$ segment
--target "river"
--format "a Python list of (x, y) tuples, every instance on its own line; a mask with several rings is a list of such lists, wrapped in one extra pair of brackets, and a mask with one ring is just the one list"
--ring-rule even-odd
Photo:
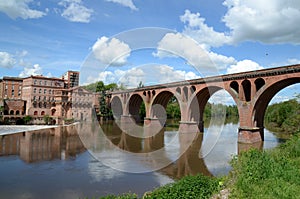
[[(127, 192), (132, 192), (141, 195), (145, 192), (178, 179), (186, 175), (193, 175), (200, 172), (212, 176), (226, 175), (231, 169), (229, 163), (230, 159), (240, 151), (248, 147), (237, 143), (237, 132), (238, 124), (228, 123), (222, 126), (218, 125), (211, 125), (205, 129), (204, 133), (185, 135), (178, 133), (178, 127), (171, 125), (162, 129), (154, 135), (143, 139), (134, 137), (122, 132), (116, 123), (109, 122), (101, 125), (83, 124), (24, 132), (0, 136), (0, 198), (73, 198), (96, 197), (112, 194), (119, 194)], [(265, 130), (265, 141), (255, 146), (259, 148), (273, 148), (283, 141), (267, 130)]]

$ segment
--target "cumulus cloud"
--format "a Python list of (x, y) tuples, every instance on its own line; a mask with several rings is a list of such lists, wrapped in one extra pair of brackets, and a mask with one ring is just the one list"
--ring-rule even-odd
[(258, 0), (225, 0), (223, 4), (228, 8), (227, 12), (223, 18), (225, 25), (231, 30), (232, 39), (235, 43), (248, 40), (255, 41), (259, 41), (265, 43), (300, 43), (300, 27), (297, 25), (300, 20), (300, 2), (289, 0), (284, 1), (280, 0), (266, 0), (262, 1)]
[(92, 51), (96, 59), (100, 61), (101, 63), (113, 66), (121, 66), (127, 63), (127, 59), (130, 55), (131, 50), (128, 44), (125, 43), (115, 38), (110, 39), (104, 36), (102, 37), (96, 41), (92, 48)]
[[(228, 66), (237, 62), (233, 57), (229, 57), (222, 55), (217, 54), (209, 51), (199, 43), (189, 37), (183, 35), (183, 34), (179, 33), (173, 34), (175, 33), (169, 33), (164, 36), (162, 40), (158, 43), (157, 52), (152, 55), (156, 56), (161, 58), (171, 56), (179, 56), (185, 59), (189, 64), (193, 66), (197, 69), (201, 70), (200, 72), (205, 75), (205, 73), (209, 74), (212, 70), (213, 72), (217, 72), (216, 70), (224, 69)], [(201, 69), (211, 69), (207, 71)]]
[(25, 19), (41, 18), (42, 17), (46, 15), (46, 13), (38, 10), (36, 10), (29, 8), (29, 4), (34, 1), (32, 0), (9, 0), (5, 1), (0, 1), (0, 11), (3, 12), (10, 17), (10, 18), (15, 19), (19, 17)]
[(25, 67), (23, 71), (19, 74), (19, 77), (27, 77), (33, 75), (41, 75), (42, 73), (42, 68), (38, 65), (40, 64), (34, 64), (33, 67)]
[(89, 23), (92, 15), (93, 11), (92, 9), (89, 9), (83, 5), (82, 0), (64, 0), (60, 2), (59, 1), (59, 5), (64, 7), (65, 8), (62, 13), (61, 16), (72, 22), (78, 22), (85, 23)]
[(117, 3), (123, 6), (128, 7), (132, 10), (138, 10), (138, 9), (134, 4), (132, 1), (133, 0), (105, 0), (109, 2)]
[(206, 24), (205, 23), (205, 19), (201, 17), (200, 18), (200, 13), (192, 13), (188, 10), (185, 10), (185, 11), (184, 15), (180, 16), (180, 20), (184, 23), (186, 24), (183, 33), (190, 36), (198, 42), (202, 44), (205, 49), (210, 49), (210, 47), (216, 47), (224, 45), (222, 44), (230, 43), (231, 37), (220, 32), (216, 32), (213, 28), (214, 27), (210, 27)]
[(160, 84), (186, 80), (199, 78), (200, 77), (193, 72), (189, 71), (177, 70), (171, 66), (165, 65), (152, 64), (149, 64), (136, 67), (126, 70), (117, 69), (113, 71), (105, 71), (101, 72), (95, 77), (89, 76), (85, 84), (92, 83), (98, 81), (102, 81), (106, 84), (112, 83), (116, 83), (121, 84), (128, 88), (136, 88), (141, 81), (145, 86)]
[(264, 68), (257, 63), (251, 60), (242, 60), (244, 61), (240, 61), (236, 63), (238, 64), (232, 65), (228, 68), (227, 69), (227, 73), (236, 73), (250, 71), (259, 70)]
[(6, 52), (0, 52), (0, 67), (7, 68), (11, 68), (16, 64), (16, 60), (14, 59), (13, 55), (10, 54)]

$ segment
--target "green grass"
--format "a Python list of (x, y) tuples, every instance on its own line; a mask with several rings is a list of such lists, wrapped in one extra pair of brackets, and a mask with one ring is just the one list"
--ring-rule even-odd
[(252, 150), (243, 153), (238, 156), (238, 158), (234, 158), (232, 161), (233, 170), (228, 177), (228, 181), (231, 182), (231, 198), (290, 198), (300, 198), (300, 138), (299, 134), (293, 137), (283, 145), (274, 149), (266, 151)]

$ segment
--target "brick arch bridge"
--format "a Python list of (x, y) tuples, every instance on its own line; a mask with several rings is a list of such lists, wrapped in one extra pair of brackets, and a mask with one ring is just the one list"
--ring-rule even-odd
[(264, 128), (263, 124), (265, 111), (269, 103), (276, 93), (286, 87), (300, 82), (300, 64), (255, 71), (197, 79), (145, 87), (141, 88), (118, 91), (110, 93), (110, 102), (115, 118), (122, 122), (130, 122), (139, 120), (139, 111), (141, 103), (145, 103), (146, 116), (144, 122), (145, 125), (158, 123), (163, 124), (165, 118), (164, 109), (172, 96), (176, 97), (180, 107), (181, 115), (180, 127), (179, 130), (188, 132), (197, 131), (203, 132), (203, 116), (204, 108), (211, 96), (216, 92), (223, 89), (230, 94), (237, 106), (239, 114), (239, 121), (240, 125), (239, 130), (238, 141), (242, 143), (252, 143), (264, 140), (263, 132)]

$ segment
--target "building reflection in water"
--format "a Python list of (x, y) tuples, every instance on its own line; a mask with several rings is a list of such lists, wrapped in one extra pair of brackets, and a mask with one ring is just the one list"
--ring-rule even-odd
[(19, 155), (21, 159), (28, 163), (40, 161), (47, 161), (57, 159), (68, 159), (76, 157), (76, 155), (85, 151), (86, 150), (81, 141), (78, 135), (76, 126), (66, 126), (62, 127), (52, 128), (47, 129), (31, 131), (7, 135), (0, 136), (0, 156)]

